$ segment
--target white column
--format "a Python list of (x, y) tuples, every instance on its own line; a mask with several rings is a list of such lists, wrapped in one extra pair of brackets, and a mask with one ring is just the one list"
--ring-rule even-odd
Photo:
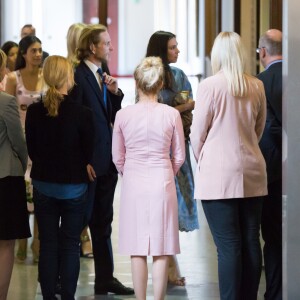
[(300, 262), (299, 258), (300, 248), (300, 232), (299, 228), (300, 198), (300, 161), (299, 157), (300, 149), (300, 123), (299, 119), (300, 111), (300, 103), (299, 99), (300, 91), (299, 78), (300, 62), (299, 58), (300, 46), (300, 39), (299, 35), (300, 21), (299, 14), (300, 8), (300, 4), (299, 0), (284, 0), (283, 3), (283, 101), (283, 128), (287, 133), (287, 139), (284, 140), (283, 149), (287, 149), (287, 160), (283, 162), (283, 276), (283, 300), (289, 300), (300, 299), (299, 279), (300, 277)]

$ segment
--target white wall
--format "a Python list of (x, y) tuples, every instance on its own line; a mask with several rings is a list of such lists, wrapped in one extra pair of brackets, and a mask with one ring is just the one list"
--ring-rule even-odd
[[(204, 52), (200, 50), (200, 56), (196, 57), (196, 33), (195, 0), (136, 0), (119, 0), (119, 75), (125, 75), (132, 74), (135, 67), (146, 54), (146, 48), (150, 37), (155, 31), (160, 30), (169, 31), (176, 34), (180, 53), (178, 61), (176, 65), (181, 68), (189, 75), (203, 74), (204, 70), (204, 57), (202, 57)], [(202, 48), (203, 46), (204, 36), (200, 36), (200, 42)]]
[[(177, 35), (178, 46), (181, 52), (178, 61), (177, 65), (185, 71), (187, 75), (204, 74), (204, 18), (202, 17), (204, 13), (204, 0), (201, 0), (201, 17), (200, 56), (196, 56), (196, 33), (195, 0), (119, 0), (119, 44), (117, 49), (119, 57), (119, 75), (132, 75), (135, 68), (140, 61), (146, 54), (146, 48), (150, 37), (155, 31), (159, 30), (170, 31)], [(3, 20), (2, 37), (2, 42), (9, 40), (19, 42), (20, 36), (20, 30), (23, 25), (29, 23), (33, 24), (36, 28), (36, 33), (42, 42), (43, 49), (51, 54), (57, 54), (65, 56), (67, 52), (66, 47), (66, 37), (67, 31), (70, 25), (76, 22), (82, 22), (82, 0), (2, 0), (3, 4), (3, 9), (2, 16)]]
[(119, 0), (119, 49), (117, 50), (119, 55), (119, 75), (125, 75), (132, 74), (135, 68), (142, 58), (145, 57), (147, 44), (150, 37), (154, 31), (154, 8), (153, 1), (145, 0), (138, 0), (134, 1), (130, 0)]
[(32, 24), (36, 29), (36, 35), (41, 39), (43, 49), (51, 54), (57, 54), (65, 56), (67, 54), (66, 45), (66, 37), (67, 31), (70, 25), (76, 22), (82, 22), (82, 0), (53, 0), (49, 1), (33, 0), (3, 0), (3, 32), (2, 41), (12, 40), (18, 43), (20, 39), (20, 30), (24, 24)]

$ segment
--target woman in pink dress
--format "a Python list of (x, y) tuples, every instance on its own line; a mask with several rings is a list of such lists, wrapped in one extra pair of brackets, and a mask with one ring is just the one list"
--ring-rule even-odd
[(15, 70), (15, 66), (18, 50), (18, 44), (12, 41), (7, 41), (1, 46), (1, 50), (6, 54), (7, 58), (6, 68), (5, 71), (5, 75), (1, 82), (0, 83), (0, 91), (5, 91), (5, 88), (7, 79), (7, 75)]
[[(19, 43), (19, 47), (15, 67), (15, 71), (8, 74), (6, 85), (6, 92), (16, 97), (19, 109), (22, 127), (25, 128), (25, 119), (28, 106), (41, 100), (41, 95), (45, 92), (46, 88), (44, 83), (41, 64), (42, 62), (42, 43), (38, 37), (29, 35), (31, 36), (25, 36)], [(39, 251), (38, 228), (34, 217), (34, 235), (31, 247), (33, 255), (33, 261), (38, 263)], [(32, 188), (30, 176), (31, 165), (31, 161), (29, 158), (27, 170), (25, 176), (27, 192), (27, 200), (32, 203)], [(17, 256), (18, 260), (23, 261), (27, 258), (27, 239), (19, 240), (19, 246), (17, 252)]]
[(137, 103), (122, 109), (117, 113), (113, 133), (113, 160), (122, 179), (119, 225), (119, 252), (124, 255), (130, 255), (134, 288), (137, 299), (146, 300), (146, 292), (148, 275), (147, 262), (147, 255), (153, 256), (152, 276), (154, 292), (154, 299), (164, 299), (167, 282), (168, 257), (179, 253), (178, 212), (176, 190), (174, 177), (185, 159), (185, 149), (183, 129), (179, 112), (173, 108), (157, 101), (159, 92), (163, 84), (163, 67), (160, 57), (147, 57), (139, 64), (134, 73), (137, 91)]

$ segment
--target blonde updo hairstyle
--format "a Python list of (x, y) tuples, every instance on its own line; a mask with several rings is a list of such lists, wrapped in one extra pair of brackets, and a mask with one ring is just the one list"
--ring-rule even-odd
[(43, 68), (43, 75), (45, 83), (49, 86), (44, 99), (44, 106), (48, 111), (48, 115), (54, 117), (58, 115), (58, 110), (61, 103), (64, 97), (60, 92), (59, 89), (63, 87), (67, 82), (67, 89), (70, 90), (74, 85), (74, 77), (73, 68), (70, 62), (64, 57), (56, 55), (46, 57)]
[(146, 95), (153, 95), (158, 94), (161, 89), (163, 85), (164, 69), (161, 58), (157, 57), (150, 56), (143, 59), (139, 65), (136, 68), (134, 72), (134, 77), (136, 84), (136, 89)]

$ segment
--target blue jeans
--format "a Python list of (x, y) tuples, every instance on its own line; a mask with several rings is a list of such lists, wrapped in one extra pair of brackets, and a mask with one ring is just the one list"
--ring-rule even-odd
[(84, 219), (86, 213), (87, 197), (86, 193), (75, 199), (59, 199), (48, 197), (34, 189), (33, 196), (35, 207), (35, 213), (39, 228), (40, 249), (39, 268), (39, 275), (42, 292), (44, 299), (55, 299), (55, 289), (58, 277), (60, 278), (62, 289), (61, 300), (74, 300), (80, 268), (80, 235), (83, 227)]
[(261, 275), (262, 263), (262, 254), (259, 237), (263, 197), (254, 197), (250, 198), (244, 198), (217, 200), (202, 200), (202, 205), (217, 248), (218, 258), (218, 268), (220, 295), (220, 300), (256, 300)]

